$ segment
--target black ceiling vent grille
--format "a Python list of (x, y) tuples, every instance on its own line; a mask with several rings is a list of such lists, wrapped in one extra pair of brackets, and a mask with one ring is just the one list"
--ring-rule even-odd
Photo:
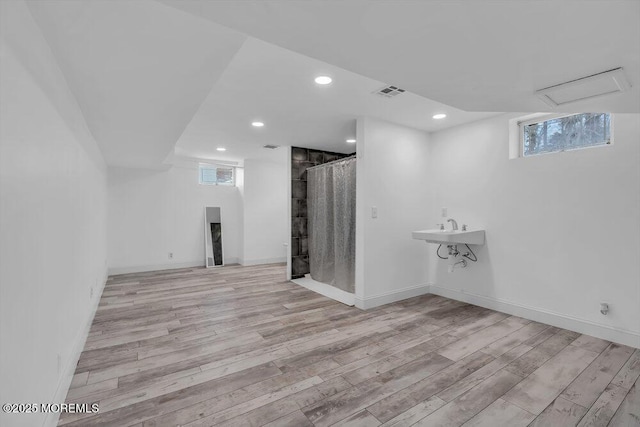
[(267, 149), (275, 149), (279, 147), (278, 145), (267, 144), (267, 145), (262, 146)]
[(405, 90), (392, 85), (388, 85), (390, 86), (385, 86), (371, 93), (388, 98), (391, 98), (396, 96), (405, 92)]

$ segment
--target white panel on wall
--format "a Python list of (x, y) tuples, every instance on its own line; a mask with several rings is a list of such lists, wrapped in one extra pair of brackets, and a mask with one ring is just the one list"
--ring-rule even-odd
[(248, 265), (278, 262), (286, 262), (286, 247), (283, 245), (289, 241), (288, 234), (289, 213), (288, 200), (288, 171), (287, 150), (281, 146), (277, 151), (278, 157), (277, 161), (246, 159), (244, 173), (244, 251), (243, 264)]
[(198, 184), (198, 171), (195, 165), (191, 168), (174, 167), (166, 171), (122, 168), (109, 168), (109, 264), (111, 274), (193, 266), (204, 266), (204, 240), (202, 230), (205, 206), (221, 206), (224, 233), (223, 244), (225, 264), (237, 263), (241, 254), (240, 250), (242, 227), (242, 200), (238, 187), (204, 185)]
[[(88, 132), (81, 113), (46, 43), (23, 2), (1, 2), (0, 75), (0, 217), (0, 402), (5, 403), (61, 403), (64, 399), (106, 278), (107, 225), (106, 212), (106, 169), (96, 143)], [(0, 424), (16, 426), (55, 425), (56, 414), (8, 414), (1, 412)]]
[[(614, 144), (606, 146), (509, 160), (509, 120), (519, 115), (509, 114), (431, 134), (428, 181), (435, 191), (435, 201), (429, 213), (429, 223), (441, 222), (439, 206), (447, 206), (449, 216), (470, 226), (486, 229), (486, 245), (475, 250), (480, 261), (452, 274), (447, 273), (446, 262), (436, 259), (435, 249), (430, 251), (430, 282), (449, 296), (475, 295), (482, 301), (492, 301), (549, 314), (539, 319), (547, 322), (556, 321), (566, 326), (581, 324), (584, 332), (619, 340), (620, 333), (626, 334), (626, 342), (640, 346), (640, 270), (638, 266), (640, 250), (640, 114), (614, 114)], [(609, 302), (611, 309), (608, 316), (600, 314), (600, 302)]]
[[(428, 228), (428, 214), (430, 207), (429, 185), (427, 170), (429, 136), (425, 132), (370, 118), (360, 118), (358, 122), (357, 151), (356, 284), (356, 305), (366, 308), (391, 302), (428, 292), (427, 273), (427, 248), (423, 241), (412, 240), (411, 231)], [(373, 206), (377, 208), (377, 216), (373, 219), (371, 214)]]

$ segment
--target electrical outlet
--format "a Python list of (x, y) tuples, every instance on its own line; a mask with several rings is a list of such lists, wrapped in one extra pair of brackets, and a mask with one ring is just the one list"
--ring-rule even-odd
[(173, 252), (169, 252), (168, 255), (168, 259), (173, 259)]
[(94, 287), (90, 287), (90, 299), (92, 299), (94, 294)]
[(371, 209), (371, 217), (375, 219), (376, 218), (378, 217), (378, 211), (377, 207), (373, 206)]
[(445, 216), (446, 218), (448, 214), (447, 210), (447, 207), (442, 207), (441, 210), (441, 215), (444, 219)]

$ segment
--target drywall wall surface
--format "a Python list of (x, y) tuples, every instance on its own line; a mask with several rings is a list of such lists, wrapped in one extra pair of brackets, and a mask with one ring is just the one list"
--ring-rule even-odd
[(429, 136), (425, 132), (370, 118), (360, 118), (357, 127), (357, 178), (356, 257), (356, 300), (358, 306), (366, 308), (428, 292), (427, 275), (428, 256), (426, 243), (412, 239), (411, 231), (428, 228), (427, 216), (430, 210), (429, 186), (427, 170)]
[(244, 214), (243, 245), (244, 249), (242, 263), (246, 265), (251, 265), (286, 261), (286, 249), (284, 245), (289, 240), (287, 232), (288, 213), (287, 188), (288, 184), (287, 177), (287, 151), (283, 148), (278, 148), (278, 161), (245, 159), (244, 166)]
[[(82, 115), (53, 56), (23, 2), (1, 2), (0, 77), (0, 394), (1, 403), (61, 403), (64, 399), (106, 278), (107, 239), (106, 172), (104, 162), (95, 142), (87, 131)], [(1, 412), (0, 424), (10, 426), (54, 425), (57, 417), (53, 414), (9, 414)]]
[[(567, 327), (583, 327), (581, 331), (616, 339), (619, 332), (627, 334), (624, 342), (640, 345), (640, 216), (640, 114), (614, 114), (613, 145), (509, 160), (509, 120), (519, 115), (509, 114), (430, 134), (429, 181), (435, 191), (435, 201), (429, 213), (430, 223), (442, 222), (439, 209), (447, 206), (449, 216), (474, 228), (486, 228), (486, 245), (474, 249), (480, 261), (451, 274), (447, 272), (447, 262), (436, 258), (434, 246), (430, 252), (430, 280), (435, 290), (453, 297), (472, 296), (476, 303), (493, 302), (536, 312), (550, 315), (540, 320), (558, 322)], [(609, 302), (611, 310), (607, 317), (600, 314), (600, 302)]]
[(238, 187), (202, 185), (198, 183), (197, 163), (192, 167), (175, 167), (162, 171), (156, 170), (121, 168), (109, 168), (108, 175), (109, 247), (109, 272), (113, 274), (205, 265), (204, 236), (204, 207), (209, 206), (221, 208), (224, 264), (237, 263), (241, 255), (240, 249), (243, 218), (242, 201)]

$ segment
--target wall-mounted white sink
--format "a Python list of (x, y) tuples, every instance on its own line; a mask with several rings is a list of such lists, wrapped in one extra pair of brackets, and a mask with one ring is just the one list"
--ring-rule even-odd
[(448, 245), (455, 244), (466, 244), (483, 245), (485, 240), (485, 230), (455, 230), (457, 231), (447, 230), (433, 229), (431, 230), (412, 231), (412, 235), (413, 239), (422, 240), (432, 243)]

